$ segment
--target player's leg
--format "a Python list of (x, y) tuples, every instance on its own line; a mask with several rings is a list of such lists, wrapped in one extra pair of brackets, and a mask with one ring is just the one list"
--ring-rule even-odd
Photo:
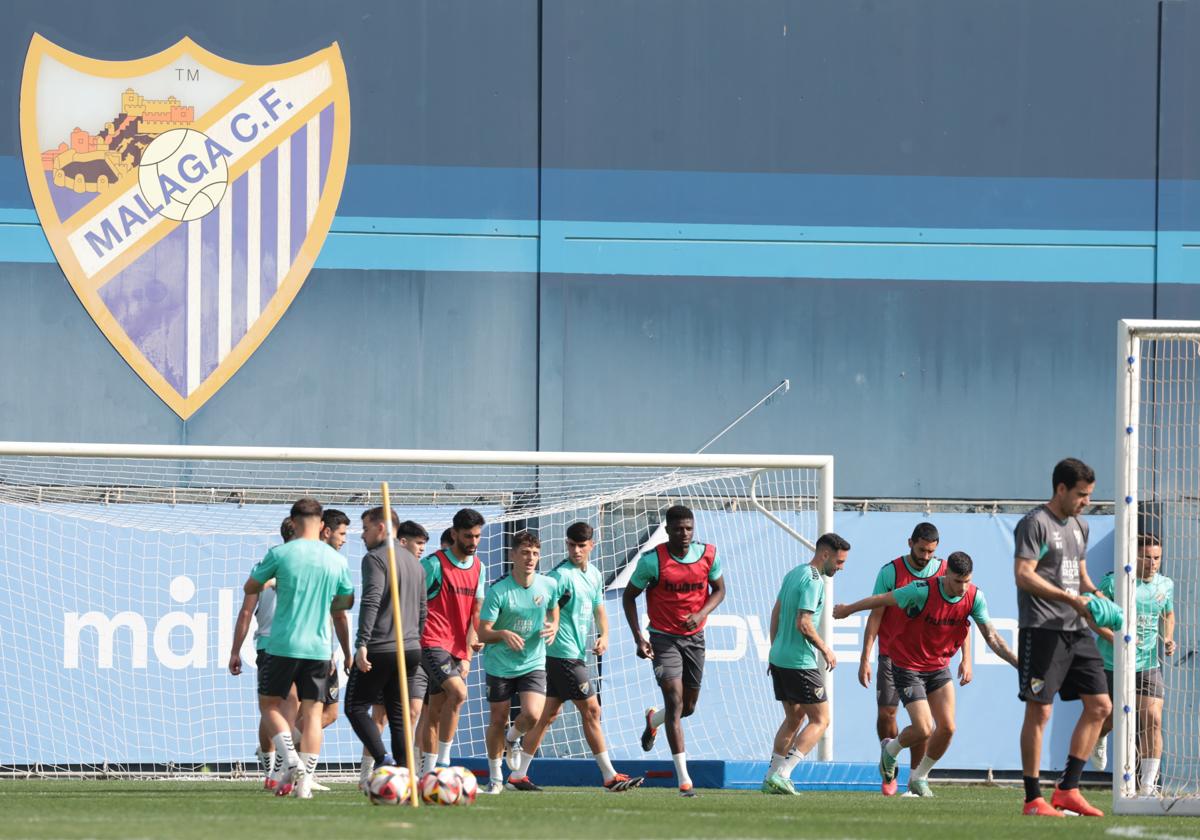
[(1067, 652), (1060, 631), (1023, 627), (1018, 632), (1019, 698), (1026, 704), (1020, 736), (1020, 745), (1025, 798), (1024, 815), (1062, 817), (1044, 798), (1040, 786), (1040, 768), (1044, 731), (1051, 718), (1053, 699), (1065, 677)]
[(487, 699), (489, 706), (489, 721), (485, 731), (485, 745), (488, 757), (489, 771), (489, 782), (479, 792), (495, 796), (504, 790), (503, 779), (503, 761), (505, 746), (505, 732), (509, 722), (512, 700), (515, 689), (514, 681), (488, 674), (486, 678)]
[(450, 753), (461, 709), (467, 698), (467, 687), (462, 674), (462, 661), (454, 657), (446, 650), (439, 648), (424, 648), (422, 652), (422, 665), (428, 677), (430, 693), (436, 689), (442, 694), (440, 711), (437, 719), (437, 765), (449, 765)]
[(923, 797), (933, 796), (927, 781), (929, 774), (935, 763), (945, 754), (953, 737), (956, 726), (956, 692), (954, 683), (948, 671), (942, 671), (938, 676), (928, 679), (926, 683), (927, 708), (933, 722), (933, 732), (923, 744), (925, 753), (910, 777), (909, 793)]
[(260, 695), (262, 711), (278, 755), (273, 788), (276, 795), (285, 796), (291, 793), (294, 785), (293, 773), (300, 763), (292, 733), (292, 723), (284, 714), (287, 700), (295, 688), (295, 682), (299, 660), (278, 656), (271, 656), (267, 664), (267, 671), (263, 687), (265, 691)]
[(681, 718), (691, 716), (694, 712), (699, 699), (705, 661), (705, 646), (704, 633), (700, 632), (692, 636), (675, 640), (675, 648), (679, 651), (682, 669), (681, 691), (679, 713), (673, 726), (668, 729), (668, 740), (672, 747), (672, 755), (680, 785), (681, 794), (687, 796), (695, 795), (686, 763), (686, 752), (681, 722)]
[(1159, 668), (1138, 673), (1138, 693), (1136, 700), (1139, 723), (1139, 753), (1141, 760), (1139, 794), (1143, 796), (1154, 796), (1157, 790), (1157, 781), (1163, 748), (1162, 735), (1162, 714), (1165, 692)]
[(1060, 689), (1060, 696), (1065, 700), (1081, 699), (1083, 708), (1073, 731), (1065, 767), (1051, 799), (1051, 806), (1087, 816), (1103, 816), (1103, 812), (1090, 804), (1079, 791), (1080, 778), (1088, 757), (1092, 752), (1104, 721), (1111, 714), (1112, 704), (1104, 674), (1103, 663), (1093, 637), (1087, 630), (1064, 634), (1069, 657), (1069, 664)]
[(312, 783), (323, 739), (321, 721), (324, 705), (323, 700), (328, 694), (329, 662), (318, 660), (299, 660), (295, 682), (300, 702), (299, 718), (303, 723), (299, 756), (300, 766), (294, 776), (297, 785), (292, 794), (299, 798), (312, 798)]
[[(325, 693), (321, 699), (322, 711), (320, 724), (322, 729), (327, 728), (338, 719), (339, 696), (340, 692), (339, 677), (336, 663), (330, 659), (329, 668), (329, 674)], [(314, 777), (310, 779), (311, 789), (320, 792), (328, 792), (329, 788), (321, 783)]]
[(263, 787), (267, 790), (273, 790), (276, 783), (274, 779), (278, 762), (278, 754), (272, 738), (274, 733), (268, 721), (266, 707), (268, 664), (271, 656), (261, 649), (256, 655), (256, 693), (260, 714), (258, 730), (259, 747), (258, 754), (260, 769), (263, 773)]
[(790, 773), (784, 773), (784, 768), (804, 720), (804, 713), (799, 690), (799, 670), (770, 665), (768, 669), (770, 674), (775, 698), (782, 706), (784, 717), (774, 736), (770, 763), (761, 787), (762, 793), (791, 795), (792, 791), (786, 780)]
[[(1101, 726), (1100, 732), (1090, 757), (1091, 764), (1097, 770), (1105, 770), (1107, 765), (1107, 737), (1112, 730), (1114, 725), (1111, 711)], [(1114, 677), (1112, 671), (1105, 670), (1105, 676), (1108, 687), (1108, 694), (1111, 700), (1113, 696)]]
[(421, 775), (432, 771), (436, 765), (437, 757), (437, 741), (440, 728), (439, 723), (446, 700), (446, 694), (431, 681), (424, 716), (424, 724), (418, 728), (417, 740), (422, 759)]
[(525, 735), (521, 742), (522, 751), (530, 756), (534, 756), (539, 748), (545, 734), (557, 719), (563, 706), (563, 699), (547, 694), (540, 718)]
[[(394, 669), (392, 674), (382, 687), (390, 732), (392, 756), (397, 766), (407, 767), (409, 754), (412, 749), (411, 732), (406, 732), (404, 719), (406, 698), (402, 689), (399, 669)], [(417, 651), (413, 650), (405, 652), (405, 680), (411, 680), (415, 667)], [(413, 722), (410, 708), (409, 713), (411, 727)]]
[(346, 708), (347, 717), (354, 732), (371, 758), (374, 765), (389, 763), (379, 729), (370, 713), (371, 704), (377, 697), (390, 676), (394, 675), (395, 663), (386, 655), (372, 656), (371, 671), (362, 672), (356, 665), (352, 667), (347, 689)]
[(598, 699), (594, 692), (589, 691), (586, 697), (573, 700), (580, 716), (584, 737), (602, 774), (603, 786), (607, 791), (616, 793), (635, 789), (643, 784), (645, 776), (630, 776), (624, 773), (617, 772), (610, 759), (602, 729), (602, 709)]
[[(877, 662), (876, 685), (877, 715), (876, 725), (877, 735), (881, 745), (888, 740), (895, 739), (899, 733), (897, 715), (900, 704), (900, 699), (895, 687), (892, 672), (892, 665), (890, 657), (880, 654)], [(890, 780), (881, 780), (881, 793), (886, 796), (894, 796), (897, 792), (897, 783), (894, 778)]]
[(506, 787), (511, 790), (538, 792), (542, 789), (535, 784), (528, 778), (528, 770), (533, 758), (533, 753), (526, 753), (520, 748), (519, 744), (524, 734), (529, 731), (542, 715), (545, 703), (545, 671), (540, 669), (515, 679), (516, 689), (519, 695), (520, 711), (516, 718), (505, 733), (505, 744), (512, 761), (510, 765), (512, 769)]

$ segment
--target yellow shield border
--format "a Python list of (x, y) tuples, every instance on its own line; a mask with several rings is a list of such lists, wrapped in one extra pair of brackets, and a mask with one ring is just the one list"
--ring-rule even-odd
[[(23, 157), (34, 205), (48, 241), (64, 273), (96, 325), (134, 371), (181, 419), (187, 420), (230, 379), (261, 344), (287, 310), (310, 272), (331, 226), (344, 183), (350, 147), (350, 101), (345, 69), (337, 41), (324, 49), (296, 61), (273, 65), (251, 65), (225, 60), (186, 37), (160, 53), (127, 61), (97, 60), (68, 51), (36, 33), (31, 40), (24, 67), (20, 96), (20, 127)], [(262, 85), (310, 69), (328, 60), (333, 82), (328, 93), (284, 123), (284, 136), (331, 102), (334, 106), (333, 140), (326, 180), (311, 226), (289, 270), (251, 328), (193, 393), (183, 397), (160, 373), (124, 331), (99, 295), (100, 286), (131, 260), (118, 260), (96, 277), (88, 278), (68, 245), (68, 226), (60, 221), (43, 174), (37, 130), (37, 79), (42, 60), (48, 56), (80, 72), (107, 78), (137, 77), (168, 67), (184, 54), (213, 71), (241, 81), (241, 85), (212, 110), (217, 113), (243, 99)], [(230, 182), (274, 147), (265, 143), (255, 154), (247, 155), (236, 169), (231, 167)], [(155, 242), (170, 232), (178, 223), (161, 223)]]

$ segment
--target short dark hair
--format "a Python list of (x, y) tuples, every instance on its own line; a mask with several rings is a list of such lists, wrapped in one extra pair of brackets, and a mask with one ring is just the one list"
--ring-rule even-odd
[(1139, 550), (1149, 547), (1157, 546), (1162, 547), (1161, 539), (1155, 534), (1151, 533), (1143, 533), (1138, 535), (1137, 540), (1137, 546)]
[(541, 541), (539, 536), (534, 531), (526, 529), (518, 532), (514, 534), (511, 540), (510, 549), (515, 551), (527, 545), (540, 549), (541, 545)]
[(572, 524), (566, 530), (566, 538), (576, 543), (582, 543), (593, 539), (594, 531), (591, 525), (585, 522), (580, 521)]
[(681, 504), (670, 506), (665, 513), (665, 520), (667, 524), (683, 520), (694, 520), (694, 515), (691, 509), (686, 506)]
[(395, 529), (397, 538), (416, 539), (429, 540), (429, 535), (426, 529), (422, 525), (411, 520), (407, 520), (399, 524)]
[(451, 528), (446, 528), (442, 533), (440, 537), (440, 546), (448, 546), (453, 544), (453, 536)]
[(348, 516), (343, 511), (335, 509), (325, 509), (322, 515), (322, 520), (324, 527), (334, 530), (343, 525), (349, 526), (350, 520)]
[(830, 532), (820, 536), (816, 543), (816, 548), (819, 549), (823, 547), (835, 551), (849, 551), (851, 547), (850, 543), (844, 538), (834, 532)]
[(970, 575), (973, 570), (973, 560), (966, 552), (960, 551), (955, 551), (948, 556), (947, 561), (947, 570), (961, 576)]
[(291, 541), (295, 536), (295, 526), (290, 516), (283, 519), (280, 526), (280, 534), (285, 543)]
[[(379, 523), (384, 521), (384, 510), (382, 506), (377, 506), (364, 511), (361, 517), (364, 522)], [(400, 521), (397, 513), (394, 508), (390, 510), (393, 532), (394, 534), (399, 531), (400, 525)]]
[(1052, 487), (1056, 492), (1058, 485), (1066, 485), (1069, 490), (1080, 482), (1089, 483), (1094, 483), (1096, 479), (1094, 470), (1081, 460), (1074, 458), (1065, 458), (1055, 465), (1052, 476)]
[(304, 497), (297, 500), (291, 508), (290, 517), (294, 520), (307, 517), (313, 517), (320, 518), (323, 513), (323, 508), (320, 502), (314, 498), (310, 497)]
[(477, 527), (481, 527), (485, 524), (485, 520), (482, 514), (475, 510), (470, 508), (463, 508), (456, 512), (452, 521), (452, 528), (458, 530), (467, 530)]
[(940, 535), (938, 530), (934, 524), (930, 522), (920, 522), (914, 527), (911, 537), (911, 541), (920, 541), (930, 543), (936, 543), (940, 541)]

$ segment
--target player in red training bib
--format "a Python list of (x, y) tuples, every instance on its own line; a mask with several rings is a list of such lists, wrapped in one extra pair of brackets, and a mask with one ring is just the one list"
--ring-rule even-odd
[[(694, 712), (701, 685), (705, 656), (703, 628), (707, 617), (725, 598), (725, 587), (716, 546), (692, 541), (695, 525), (693, 512), (682, 504), (668, 508), (665, 518), (668, 542), (641, 555), (622, 597), (622, 605), (637, 647), (637, 656), (653, 661), (655, 675), (663, 694), (663, 709), (649, 708), (646, 713), (646, 723), (641, 740), (643, 751), (649, 751), (654, 743), (658, 727), (665, 723), (681, 796), (695, 796), (687, 770), (685, 746), (681, 720)], [(635, 600), (644, 590), (649, 621), (649, 640), (642, 634)]]
[(889, 605), (903, 610), (906, 617), (903, 627), (890, 639), (889, 646), (893, 682), (912, 722), (894, 739), (886, 739), (881, 746), (880, 773), (885, 780), (895, 778), (900, 750), (926, 741), (926, 753), (910, 777), (909, 793), (916, 796), (932, 796), (927, 774), (947, 750), (953, 734), (955, 719), (955, 694), (953, 680), (948, 667), (950, 659), (962, 647), (970, 631), (970, 620), (974, 620), (990, 649), (1016, 669), (1018, 661), (991, 623), (983, 593), (971, 581), (973, 561), (965, 552), (954, 552), (948, 557), (946, 575), (912, 582), (898, 589), (833, 608), (834, 619), (843, 619), (854, 613)]

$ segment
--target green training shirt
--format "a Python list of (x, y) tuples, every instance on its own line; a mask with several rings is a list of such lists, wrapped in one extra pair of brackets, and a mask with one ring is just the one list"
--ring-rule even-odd
[(586, 571), (582, 571), (567, 559), (550, 571), (549, 576), (557, 582), (559, 589), (558, 602), (560, 609), (560, 621), (557, 635), (553, 643), (547, 647), (546, 656), (565, 659), (585, 659), (595, 610), (603, 604), (603, 578), (595, 565), (589, 563)]
[(536, 573), (528, 587), (523, 587), (510, 575), (505, 576), (489, 588), (480, 615), (481, 622), (493, 622), (493, 629), (513, 631), (525, 641), (523, 651), (514, 651), (503, 642), (487, 644), (484, 649), (484, 667), (487, 674), (499, 677), (517, 677), (545, 667), (546, 648), (545, 641), (540, 635), (548, 610), (556, 605), (559, 592), (558, 583), (551, 577)]
[(346, 559), (323, 541), (312, 539), (297, 539), (288, 543), (271, 548), (261, 562), (254, 567), (250, 575), (261, 584), (275, 577), (276, 602), (269, 640), (265, 648), (270, 655), (309, 660), (329, 660), (331, 651), (330, 608), (335, 596), (353, 595), (353, 588)]
[(784, 577), (778, 596), (780, 607), (776, 636), (770, 648), (769, 661), (772, 666), (794, 669), (814, 669), (819, 667), (817, 649), (796, 627), (798, 616), (801, 611), (812, 613), (816, 622), (824, 602), (825, 580), (820, 571), (806, 563), (793, 569)]
[[(1161, 617), (1173, 611), (1173, 580), (1157, 573), (1148, 581), (1138, 580), (1136, 597), (1137, 625), (1136, 659), (1135, 670), (1139, 672), (1159, 667), (1158, 646)], [(1105, 670), (1114, 670), (1114, 654), (1113, 645), (1102, 638), (1097, 638), (1097, 645), (1103, 658)], [(1101, 582), (1097, 589), (1111, 599), (1115, 599), (1115, 576), (1110, 572)]]

